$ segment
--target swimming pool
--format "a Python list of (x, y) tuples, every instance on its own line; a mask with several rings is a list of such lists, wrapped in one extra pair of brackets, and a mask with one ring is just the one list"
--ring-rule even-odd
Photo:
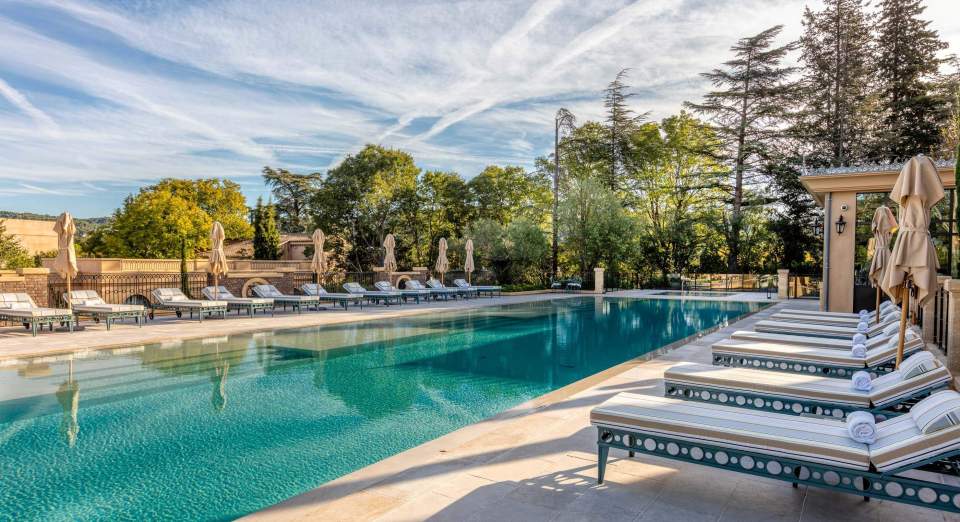
[(651, 293), (650, 295), (657, 295), (655, 296), (663, 295), (689, 297), (726, 297), (738, 295), (741, 292), (717, 291), (706, 290), (702, 291), (698, 290), (664, 290)]
[(381, 459), (490, 416), (619, 363), (759, 308), (761, 304), (743, 302), (577, 297), (413, 317), (144, 346), (58, 358), (40, 358), (0, 368), (0, 519), (35, 520), (145, 519), (230, 519), (268, 506)]

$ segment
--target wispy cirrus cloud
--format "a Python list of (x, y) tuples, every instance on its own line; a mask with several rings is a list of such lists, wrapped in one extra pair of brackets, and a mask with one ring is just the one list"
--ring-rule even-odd
[[(265, 163), (301, 171), (323, 171), (369, 142), (404, 148), (424, 167), (458, 171), (470, 177), (490, 163), (531, 165), (535, 157), (549, 152), (552, 142), (552, 116), (563, 105), (585, 120), (602, 116), (601, 91), (620, 69), (630, 67), (634, 109), (660, 119), (680, 109), (682, 101), (697, 98), (708, 87), (698, 75), (724, 62), (734, 41), (778, 23), (786, 24), (783, 42), (798, 37), (804, 0), (543, 0), (461, 1), (225, 0), (152, 2), (103, 0), (7, 0), (0, 9), (0, 180), (25, 181), (36, 188), (58, 190), (69, 180), (68, 190), (82, 192), (90, 214), (105, 214), (136, 186), (163, 177), (229, 177), (241, 180), (248, 195), (258, 196), (257, 176)], [(960, 21), (949, 15), (953, 0), (930, 0), (930, 18), (954, 48), (960, 45)], [(43, 207), (61, 202), (33, 191), (0, 204)]]

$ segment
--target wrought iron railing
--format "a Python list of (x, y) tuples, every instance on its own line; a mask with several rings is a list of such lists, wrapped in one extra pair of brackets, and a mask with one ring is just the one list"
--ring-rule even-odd
[[(190, 297), (200, 297), (201, 289), (208, 284), (208, 275), (204, 272), (189, 272), (186, 276), (185, 285), (182, 285), (181, 273), (125, 273), (103, 274), (79, 274), (71, 282), (71, 289), (76, 290), (95, 290), (107, 303), (125, 303), (149, 305), (152, 301), (151, 292), (158, 288), (183, 288)], [(58, 276), (51, 275), (48, 284), (50, 306), (62, 307), (66, 304), (63, 295), (66, 291), (66, 282)]]
[(788, 277), (788, 293), (787, 297), (791, 299), (803, 298), (814, 299), (819, 298), (823, 279), (819, 276), (796, 274), (790, 274)]

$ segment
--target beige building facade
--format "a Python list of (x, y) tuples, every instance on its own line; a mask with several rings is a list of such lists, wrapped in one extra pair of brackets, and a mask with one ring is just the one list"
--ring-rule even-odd
[(0, 219), (3, 224), (7, 233), (13, 235), (19, 242), (31, 255), (35, 255), (39, 253), (52, 251), (58, 249), (58, 242), (57, 235), (54, 229), (55, 222), (51, 221), (16, 219), (5, 219)]
[[(882, 166), (840, 168), (815, 171), (800, 176), (800, 181), (824, 210), (823, 233), (823, 279), (820, 298), (822, 311), (854, 312), (854, 302), (858, 219), (872, 219), (872, 209), (869, 216), (858, 216), (858, 200), (858, 195), (891, 192), (902, 165), (886, 165)], [(945, 189), (955, 189), (954, 162), (937, 162), (939, 174)], [(896, 213), (898, 209), (894, 202), (887, 199), (885, 203)]]

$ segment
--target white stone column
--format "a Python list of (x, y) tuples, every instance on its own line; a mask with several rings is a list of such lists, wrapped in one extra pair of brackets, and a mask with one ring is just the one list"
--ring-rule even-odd
[(960, 372), (960, 280), (954, 279), (948, 279), (944, 284), (944, 288), (948, 292), (947, 299), (947, 308), (948, 318), (946, 332), (946, 345), (948, 364), (948, 368), (952, 373)]
[(777, 273), (778, 275), (778, 291), (777, 295), (779, 299), (787, 299), (789, 296), (789, 269), (778, 269)]
[(597, 267), (594, 269), (595, 275), (595, 285), (594, 292), (598, 294), (604, 294), (604, 268)]

